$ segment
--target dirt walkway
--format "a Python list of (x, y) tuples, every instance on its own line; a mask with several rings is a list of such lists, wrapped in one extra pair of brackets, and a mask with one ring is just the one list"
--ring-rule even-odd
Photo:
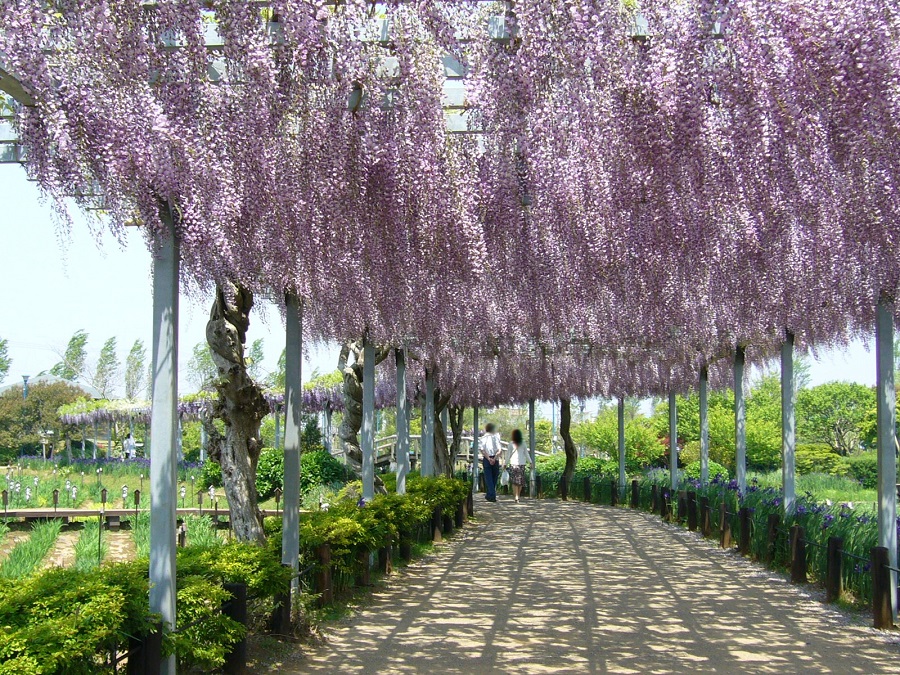
[(508, 501), (476, 505), (480, 522), (457, 534), (441, 553), (400, 573), (348, 622), (327, 631), (327, 645), (301, 655), (285, 655), (271, 672), (306, 673), (900, 673), (900, 635), (880, 632), (819, 603), (784, 579), (646, 513), (577, 503), (545, 500), (515, 505)]

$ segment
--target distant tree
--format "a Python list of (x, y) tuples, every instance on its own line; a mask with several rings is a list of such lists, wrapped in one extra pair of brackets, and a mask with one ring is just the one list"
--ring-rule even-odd
[(70, 339), (64, 353), (60, 354), (61, 360), (51, 368), (50, 373), (63, 379), (74, 381), (86, 378), (86, 350), (88, 335), (84, 330), (78, 329)]
[(799, 392), (797, 400), (797, 431), (799, 439), (805, 443), (823, 443), (829, 445), (838, 454), (847, 455), (858, 450), (860, 440), (865, 431), (867, 413), (876, 405), (874, 389), (861, 384), (842, 382), (831, 382)]
[[(279, 357), (277, 364), (276, 371), (270, 374), (268, 385), (272, 388), (278, 391), (283, 391), (285, 387), (286, 359), (286, 351), (284, 348)], [(315, 374), (313, 374), (313, 379), (315, 378)]]
[(115, 337), (111, 337), (103, 345), (91, 383), (100, 393), (103, 398), (108, 399), (112, 397), (114, 387), (118, 384), (120, 367), (120, 363), (116, 354), (117, 341)]
[(263, 340), (261, 337), (252, 342), (245, 359), (248, 373), (254, 381), (260, 382), (263, 374), (262, 368), (264, 359)]
[(0, 338), (0, 383), (4, 380), (11, 367), (12, 361), (8, 355), (8, 340)]
[(215, 391), (215, 385), (218, 378), (218, 371), (213, 359), (208, 343), (198, 343), (193, 349), (193, 353), (191, 358), (188, 363), (188, 377), (192, 384), (197, 387), (198, 391)]
[(53, 431), (48, 436), (53, 447), (64, 439), (65, 435), (73, 431), (74, 427), (62, 424), (57, 413), (59, 407), (85, 397), (85, 392), (76, 386), (63, 382), (37, 383), (29, 386), (28, 399), (23, 399), (23, 389), (21, 385), (15, 386), (0, 394), (0, 459), (7, 460), (19, 454), (22, 450), (30, 454), (37, 454), (42, 447), (41, 440), (42, 432)]
[(146, 387), (146, 374), (147, 372), (145, 368), (146, 350), (142, 341), (138, 339), (134, 343), (126, 359), (125, 370), (125, 396), (132, 401), (140, 397), (144, 394)]

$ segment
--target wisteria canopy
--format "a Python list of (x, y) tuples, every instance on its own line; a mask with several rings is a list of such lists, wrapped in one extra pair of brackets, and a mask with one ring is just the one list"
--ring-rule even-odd
[[(304, 330), (311, 339), (360, 338), (411, 349), (463, 403), (563, 396), (639, 394), (693, 386), (700, 368), (717, 369), (739, 344), (758, 356), (770, 355), (790, 330), (806, 346), (843, 342), (872, 328), (878, 298), (894, 299), (900, 284), (900, 15), (894, 0), (633, 0), (403, 1), (229, 0), (13, 0), (0, 4), (0, 61), (21, 80), (37, 104), (16, 110), (30, 175), (60, 204), (70, 194), (87, 204), (99, 193), (113, 229), (140, 221), (150, 247), (165, 231), (160, 214), (175, 213), (185, 279), (199, 289), (229, 277), (270, 296), (292, 289), (304, 300)], [(447, 130), (446, 75), (464, 70), (466, 134)]]

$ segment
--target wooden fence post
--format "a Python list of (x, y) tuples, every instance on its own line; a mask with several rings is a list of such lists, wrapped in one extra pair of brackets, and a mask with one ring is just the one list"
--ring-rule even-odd
[(590, 477), (586, 476), (583, 480), (584, 502), (591, 502), (591, 491), (592, 489)]
[(411, 540), (411, 534), (408, 532), (400, 532), (399, 557), (405, 562), (409, 562), (411, 559), (411, 551), (412, 547)]
[(700, 527), (702, 536), (705, 538), (710, 536), (712, 531), (711, 524), (711, 509), (708, 496), (702, 496), (700, 499)]
[(461, 528), (466, 520), (466, 500), (464, 499), (458, 503), (455, 519), (454, 527)]
[(448, 514), (442, 514), (442, 520), (443, 526), (442, 530), (443, 534), (451, 534), (454, 528), (454, 515)]
[(619, 488), (617, 480), (613, 479), (610, 482), (611, 491), (610, 498), (610, 506), (617, 506), (619, 502)]
[(384, 575), (389, 575), (393, 572), (392, 563), (392, 546), (389, 544), (378, 549), (378, 571)]
[(467, 516), (470, 518), (474, 516), (474, 502), (473, 487), (470, 483), (468, 495), (466, 500)]
[(639, 508), (639, 481), (633, 478), (631, 486), (631, 508)]
[(324, 606), (330, 604), (333, 600), (332, 576), (331, 571), (331, 550), (329, 544), (323, 544), (317, 548), (319, 567), (316, 576), (316, 591), (320, 594), (319, 601), (319, 606)]
[(370, 552), (366, 549), (360, 549), (357, 553), (357, 561), (358, 571), (355, 580), (356, 585), (360, 587), (367, 587), (371, 585), (370, 580)]
[(741, 555), (748, 556), (750, 553), (751, 537), (750, 528), (751, 524), (750, 511), (749, 507), (741, 507), (739, 510), (740, 536), (739, 541), (739, 551)]
[(826, 591), (826, 602), (835, 602), (840, 599), (843, 590), (842, 577), (842, 565), (843, 539), (838, 537), (829, 537), (827, 544), (826, 577), (825, 583)]
[(731, 525), (726, 503), (723, 501), (720, 505), (719, 509), (720, 527), (720, 546), (724, 549), (729, 549), (732, 545), (732, 538)]
[(651, 513), (655, 513), (658, 509), (658, 499), (659, 491), (657, 485), (651, 485), (650, 504), (650, 509)]
[(670, 498), (666, 490), (661, 490), (661, 497), (659, 501), (660, 505), (659, 511), (659, 515), (665, 520), (669, 514), (670, 508), (669, 502)]
[(780, 514), (773, 513), (768, 515), (767, 524), (767, 532), (766, 561), (770, 566), (774, 564), (776, 556), (778, 536), (778, 532), (781, 522)]
[(878, 629), (888, 629), (893, 628), (893, 618), (891, 600), (891, 595), (894, 591), (890, 583), (891, 576), (889, 568), (889, 556), (887, 547), (872, 547), (871, 554), (872, 593), (874, 627)]
[[(222, 585), (233, 597), (223, 603), (222, 612), (228, 617), (246, 627), (247, 623), (247, 586), (243, 583), (227, 583)], [(225, 656), (225, 662), (223, 668), (223, 672), (229, 675), (242, 675), (246, 673), (247, 652), (246, 637), (231, 646), (230, 651)]]
[(696, 492), (692, 491), (687, 491), (687, 518), (689, 531), (697, 531), (698, 520)]
[(562, 500), (567, 502), (568, 496), (568, 482), (565, 476), (561, 476), (559, 484), (560, 494)]
[(790, 527), (791, 569), (791, 583), (807, 583), (806, 545), (803, 528), (798, 525), (794, 525)]
[(443, 519), (441, 507), (436, 507), (433, 512), (432, 519), (432, 542), (442, 542), (442, 535)]
[(686, 491), (680, 490), (677, 493), (677, 514), (676, 519), (679, 523), (686, 519), (687, 515), (687, 500)]

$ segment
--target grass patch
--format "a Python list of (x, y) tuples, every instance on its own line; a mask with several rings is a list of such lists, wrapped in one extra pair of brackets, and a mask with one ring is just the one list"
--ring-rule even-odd
[(135, 544), (137, 558), (149, 558), (150, 544), (150, 516), (148, 511), (140, 511), (136, 517), (131, 517), (132, 536)]
[(75, 569), (86, 572), (96, 568), (108, 553), (108, 542), (104, 539), (100, 539), (101, 530), (100, 525), (100, 519), (86, 519), (84, 527), (75, 546)]
[(202, 515), (194, 515), (190, 514), (184, 516), (184, 521), (187, 533), (187, 544), (191, 546), (210, 547), (222, 545), (222, 541), (218, 534), (210, 516)]
[(13, 579), (24, 577), (36, 571), (47, 554), (55, 543), (60, 533), (62, 522), (58, 520), (52, 520), (35, 524), (29, 538), (19, 543), (0, 566), (0, 578)]

